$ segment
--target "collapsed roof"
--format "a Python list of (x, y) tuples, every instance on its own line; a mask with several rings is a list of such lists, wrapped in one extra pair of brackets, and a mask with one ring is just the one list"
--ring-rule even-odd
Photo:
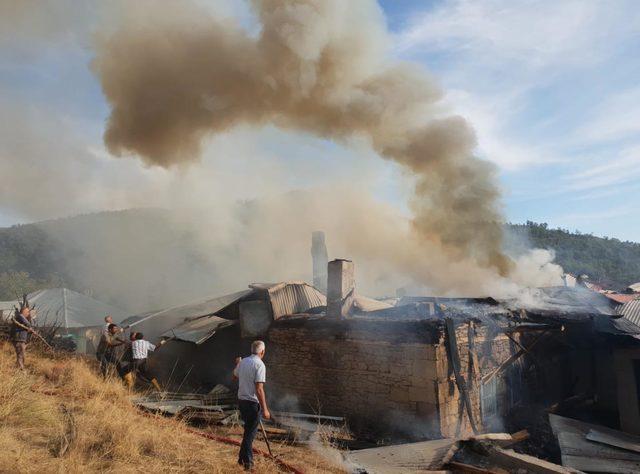
[(317, 308), (326, 306), (326, 297), (318, 290), (305, 282), (297, 281), (274, 283), (257, 283), (249, 285), (249, 289), (213, 298), (208, 298), (198, 302), (132, 317), (122, 322), (144, 332), (151, 338), (162, 337), (201, 344), (205, 342), (219, 330), (236, 324), (240, 317), (239, 304), (259, 300), (268, 302), (269, 317), (274, 320), (288, 314), (301, 313)]

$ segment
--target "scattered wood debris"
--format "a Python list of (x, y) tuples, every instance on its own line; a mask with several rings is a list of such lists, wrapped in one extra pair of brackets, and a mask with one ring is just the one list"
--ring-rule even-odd
[(425, 473), (443, 469), (447, 472), (477, 474), (504, 474), (516, 472), (520, 474), (570, 474), (579, 472), (574, 469), (565, 467), (505, 448), (528, 438), (530, 433), (524, 430), (513, 434), (503, 433), (491, 433), (478, 435), (465, 439), (445, 439), (367, 449), (349, 453), (345, 458), (348, 462), (359, 467), (361, 473), (392, 474), (404, 472), (416, 472)]
[(616, 473), (635, 473), (640, 472), (640, 438), (619, 431), (549, 413), (549, 419), (561, 449), (562, 465), (587, 472)]
[[(213, 424), (227, 426), (240, 424), (236, 398), (233, 392), (223, 385), (218, 385), (207, 394), (163, 392), (159, 393), (154, 392), (144, 397), (138, 397), (131, 399), (134, 404), (145, 411), (184, 419), (189, 422), (201, 424)], [(342, 443), (350, 442), (353, 438), (346, 425), (345, 418), (315, 414), (274, 411), (271, 419), (265, 426), (268, 435), (277, 440), (285, 440), (297, 444), (305, 444), (311, 441), (313, 435), (321, 435), (323, 439), (328, 439)]]

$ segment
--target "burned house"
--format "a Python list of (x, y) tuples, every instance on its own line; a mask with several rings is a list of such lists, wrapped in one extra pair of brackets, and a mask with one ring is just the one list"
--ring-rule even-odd
[[(275, 320), (269, 331), (268, 365), (270, 370), (270, 389), (275, 399), (295, 400), (300, 408), (348, 418), (354, 427), (374, 430), (382, 428), (393, 435), (430, 438), (455, 437), (498, 429), (533, 406), (560, 406), (568, 400), (591, 400), (591, 413), (597, 414), (601, 422), (630, 429), (629, 412), (637, 413), (638, 395), (627, 388), (633, 381), (629, 361), (633, 359), (640, 328), (618, 316), (609, 299), (586, 289), (561, 287), (538, 290), (533, 302), (524, 307), (518, 301), (497, 301), (492, 299), (434, 298), (402, 298), (394, 308), (352, 315), (345, 307), (353, 297), (352, 267), (334, 277), (341, 281), (332, 282), (331, 266), (329, 272), (329, 307), (325, 315), (292, 315)], [(341, 307), (331, 295), (332, 285), (342, 291)]]
[[(535, 290), (526, 302), (485, 298), (402, 297), (394, 306), (359, 296), (355, 290), (354, 267), (348, 260), (337, 260), (328, 264), (328, 297), (302, 281), (251, 285), (247, 290), (165, 312), (183, 320), (162, 335), (171, 341), (152, 357), (153, 365), (164, 384), (175, 389), (206, 392), (218, 384), (233, 386), (230, 375), (236, 356), (247, 354), (250, 342), (257, 337), (267, 339), (268, 394), (273, 408), (346, 418), (356, 436), (395, 439), (453, 438), (525, 424), (538, 412), (548, 410), (634, 432), (638, 429), (638, 365), (640, 327), (616, 312), (613, 300), (584, 288), (558, 287)], [(589, 408), (585, 415), (578, 412), (585, 405)]]

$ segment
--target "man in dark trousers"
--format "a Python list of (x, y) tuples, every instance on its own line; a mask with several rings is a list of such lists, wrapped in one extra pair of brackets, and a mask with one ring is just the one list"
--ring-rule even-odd
[(253, 341), (251, 348), (252, 356), (238, 360), (233, 376), (238, 379), (239, 385), (238, 394), (240, 415), (244, 425), (244, 433), (239, 455), (238, 463), (248, 470), (253, 468), (253, 457), (252, 444), (258, 430), (261, 416), (265, 419), (270, 419), (270, 413), (267, 406), (264, 388), (266, 380), (266, 367), (262, 360), (265, 354), (265, 345), (263, 341)]
[(20, 310), (16, 310), (16, 312), (11, 329), (11, 337), (16, 353), (16, 359), (17, 369), (24, 370), (25, 355), (29, 334), (33, 333), (33, 329), (31, 328), (30, 313), (30, 308), (26, 305), (22, 305)]
[[(132, 357), (132, 365), (133, 373), (145, 382), (152, 384), (160, 392), (161, 388), (156, 379), (149, 374), (147, 364), (148, 353), (156, 349), (155, 345), (144, 339), (144, 335), (140, 332), (136, 332), (131, 345)], [(166, 340), (162, 340), (158, 345), (163, 345)]]
[(120, 328), (116, 324), (110, 323), (107, 327), (107, 332), (102, 334), (96, 353), (96, 357), (100, 363), (101, 374), (106, 377), (109, 365), (113, 364), (119, 369), (120, 363), (115, 353), (116, 347), (124, 344), (124, 341), (116, 336), (120, 332)]

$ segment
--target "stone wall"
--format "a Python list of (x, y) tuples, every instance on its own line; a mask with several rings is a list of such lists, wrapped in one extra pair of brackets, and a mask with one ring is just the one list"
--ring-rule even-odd
[(335, 321), (309, 320), (304, 323), (278, 322), (270, 329), (266, 360), (268, 369), (268, 387), (275, 404), (282, 400), (293, 401), (295, 406), (284, 407), (289, 409), (310, 410), (328, 415), (347, 416), (352, 427), (358, 429), (384, 428), (400, 435), (440, 437), (436, 387), (436, 355), (439, 338), (434, 335), (434, 328), (425, 322), (351, 321)]
[[(297, 320), (275, 322), (270, 330), (266, 362), (268, 367), (268, 388), (274, 403), (284, 400), (294, 403), (286, 409), (319, 412), (323, 414), (349, 417), (350, 424), (391, 428), (397, 434), (435, 438), (467, 435), (472, 432), (467, 413), (461, 406), (461, 398), (448, 357), (441, 321), (381, 321), (359, 320), (328, 321), (321, 319), (301, 318)], [(474, 420), (478, 429), (483, 430), (488, 422), (481, 411), (481, 377), (491, 372), (519, 349), (506, 335), (483, 326), (466, 323), (457, 323), (456, 330), (461, 368), (469, 390)], [(498, 418), (506, 412), (509, 396), (508, 370), (497, 378)]]

